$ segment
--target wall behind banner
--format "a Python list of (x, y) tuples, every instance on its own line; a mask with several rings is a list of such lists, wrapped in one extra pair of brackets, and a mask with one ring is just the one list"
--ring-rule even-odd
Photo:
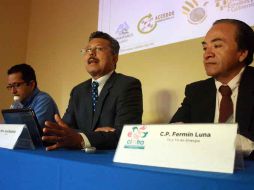
[[(1, 58), (0, 65), (0, 109), (7, 108), (11, 105), (12, 98), (6, 88), (6, 73), (8, 68), (12, 65), (26, 61), (27, 39), (28, 33), (29, 15), (30, 7), (29, 9), (30, 4), (30, 0), (0, 0), (0, 60)], [(2, 119), (2, 115), (0, 113), (0, 124)]]
[[(89, 78), (84, 67), (83, 58), (80, 53), (80, 49), (86, 45), (89, 34), (97, 29), (98, 15), (98, 0), (0, 0), (0, 30), (1, 76), (0, 86), (1, 92), (5, 92), (6, 80), (6, 71), (8, 67), (25, 61), (34, 67), (37, 75), (39, 88), (51, 94), (60, 108), (61, 115), (63, 115), (68, 104), (69, 96), (71, 89), (79, 83)], [(143, 90), (144, 108), (143, 123), (167, 123), (179, 106), (184, 96), (184, 88), (187, 83), (206, 78), (202, 62), (202, 49), (201, 44), (202, 38), (187, 41), (120, 56), (117, 67), (117, 72), (124, 73), (141, 79)], [(11, 96), (7, 93), (1, 93), (0, 109), (8, 106), (11, 101)]]

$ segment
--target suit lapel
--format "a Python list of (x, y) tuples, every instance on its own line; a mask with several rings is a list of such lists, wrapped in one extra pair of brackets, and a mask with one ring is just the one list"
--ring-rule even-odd
[(109, 92), (112, 87), (117, 75), (115, 72), (114, 72), (105, 84), (99, 96), (98, 102), (97, 102), (96, 106), (96, 110), (94, 114), (92, 125), (92, 129), (94, 130), (95, 128), (102, 111), (102, 108), (105, 100)]
[(200, 114), (205, 114), (200, 118), (205, 118), (204, 122), (214, 122), (215, 111), (216, 101), (216, 88), (215, 83), (213, 78), (210, 78), (208, 81), (208, 85), (205, 85), (206, 89), (204, 90), (203, 95), (205, 96), (203, 104), (204, 108), (202, 113)]
[(246, 68), (242, 76), (242, 77), (239, 88), (238, 95), (236, 113), (236, 120), (239, 124), (239, 126), (249, 126), (252, 118), (252, 112), (254, 105), (254, 87), (253, 83), (254, 79), (254, 70), (249, 67), (246, 67)]
[(85, 116), (85, 112), (82, 118), (83, 122), (83, 123), (87, 123), (88, 126), (92, 128), (92, 120), (93, 116), (92, 105), (92, 94), (91, 96), (92, 92), (91, 83), (92, 80), (90, 79), (87, 83), (87, 84), (84, 89), (85, 93), (84, 91), (84, 97), (81, 98), (83, 98), (85, 103), (84, 104), (85, 107), (80, 109), (85, 109), (88, 115), (87, 119)]

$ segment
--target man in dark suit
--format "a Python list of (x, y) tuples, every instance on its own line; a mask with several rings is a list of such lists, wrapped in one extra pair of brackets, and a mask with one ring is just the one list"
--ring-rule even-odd
[[(170, 122), (198, 123), (237, 122), (239, 125), (239, 134), (254, 142), (254, 67), (247, 66), (253, 61), (254, 43), (254, 34), (252, 29), (245, 23), (241, 21), (232, 19), (223, 19), (216, 21), (206, 35), (204, 41), (202, 42), (204, 51), (203, 58), (204, 65), (207, 75), (213, 77), (206, 80), (195, 82), (186, 86), (185, 93), (185, 97), (180, 108), (177, 111)], [(224, 111), (220, 111), (222, 96), (220, 92), (220, 86), (229, 86), (232, 92), (230, 103), (232, 106), (232, 113), (227, 117), (227, 121), (222, 121), (220, 116)]]
[(141, 84), (138, 79), (121, 74), (115, 72), (120, 47), (118, 42), (108, 34), (98, 31), (91, 34), (86, 48), (82, 50), (86, 63), (86, 69), (92, 78), (74, 87), (72, 91), (67, 110), (62, 119), (57, 115), (55, 117), (57, 123), (47, 122), (45, 123), (46, 127), (43, 131), (45, 135), (41, 138), (46, 142), (53, 143), (53, 145), (47, 147), (47, 150), (51, 150), (63, 147), (77, 149), (88, 148), (92, 146), (98, 149), (115, 149), (121, 133), (122, 128), (124, 124), (140, 124), (142, 121), (142, 117), (143, 109)]

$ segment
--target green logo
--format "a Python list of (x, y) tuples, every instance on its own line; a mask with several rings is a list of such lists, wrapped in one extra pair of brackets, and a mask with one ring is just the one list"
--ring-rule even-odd
[(132, 127), (131, 132), (130, 130), (127, 134), (128, 139), (124, 147), (124, 148), (137, 149), (144, 149), (145, 147), (145, 143), (144, 139), (147, 137), (148, 133), (146, 130), (146, 126), (142, 125), (143, 126), (136, 126)]

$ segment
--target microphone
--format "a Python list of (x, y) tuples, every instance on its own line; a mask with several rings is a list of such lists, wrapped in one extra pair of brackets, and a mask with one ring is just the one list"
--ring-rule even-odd
[(15, 95), (13, 98), (14, 102), (11, 104), (10, 108), (13, 109), (22, 109), (23, 107), (23, 105), (20, 101), (20, 96)]

